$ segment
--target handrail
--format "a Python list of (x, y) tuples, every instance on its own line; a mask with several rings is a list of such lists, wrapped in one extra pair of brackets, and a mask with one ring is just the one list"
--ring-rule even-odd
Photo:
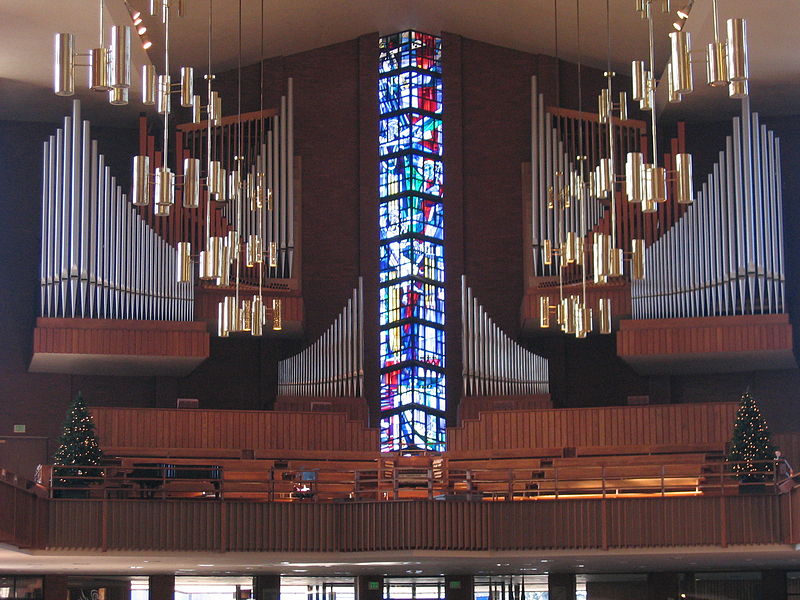
[[(730, 495), (748, 493), (785, 493), (794, 486), (793, 477), (780, 461), (737, 462), (649, 461), (625, 464), (624, 457), (620, 457), (620, 464), (594, 464), (578, 461), (571, 465), (547, 464), (531, 461), (530, 466), (471, 468), (459, 468), (458, 464), (398, 465), (380, 462), (366, 468), (342, 469), (268, 467), (240, 478), (241, 470), (227, 476), (222, 466), (212, 464), (190, 465), (165, 462), (128, 466), (88, 467), (84, 476), (62, 474), (58, 471), (75, 467), (53, 466), (49, 489), (51, 498), (126, 499), (230, 499), (268, 502), (297, 501), (331, 502), (370, 500), (388, 501), (415, 499), (525, 500), (697, 495)], [(749, 470), (744, 476), (736, 472), (739, 467)]]

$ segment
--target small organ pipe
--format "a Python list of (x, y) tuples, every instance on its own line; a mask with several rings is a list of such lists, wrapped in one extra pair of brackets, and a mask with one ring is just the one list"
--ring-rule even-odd
[(359, 397), (363, 392), (363, 286), (360, 278), (358, 285), (335, 320), (317, 341), (298, 354), (279, 362), (278, 369), (279, 376), (278, 394), (284, 396), (314, 396)]
[(462, 338), (464, 346), (462, 372), (464, 394), (470, 396), (493, 395), (528, 395), (549, 392), (547, 360), (525, 349), (508, 336), (493, 322), (462, 276)]

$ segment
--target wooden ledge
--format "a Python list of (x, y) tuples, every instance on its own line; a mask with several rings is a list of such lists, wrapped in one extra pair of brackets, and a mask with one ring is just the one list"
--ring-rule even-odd
[(769, 315), (745, 315), (674, 319), (630, 320), (622, 321), (617, 337), (617, 354), (638, 372), (644, 374), (690, 373), (786, 369), (797, 367), (792, 350), (792, 328), (787, 314)]
[(122, 375), (160, 375), (183, 376), (188, 374), (209, 356), (209, 335), (203, 322), (142, 321), (132, 320), (40, 318), (34, 331), (33, 356), (29, 369), (33, 372), (47, 372), (77, 374)]

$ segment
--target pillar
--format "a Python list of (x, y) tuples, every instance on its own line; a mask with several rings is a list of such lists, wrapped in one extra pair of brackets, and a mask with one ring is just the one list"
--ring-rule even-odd
[(67, 575), (45, 575), (43, 579), (43, 600), (68, 600), (68, 594)]
[(447, 575), (445, 578), (445, 600), (473, 600), (473, 577), (470, 575)]
[(280, 596), (280, 575), (258, 575), (253, 578), (253, 596), (254, 600), (279, 600)]
[(149, 600), (174, 600), (175, 576), (171, 574), (163, 574), (161, 575), (151, 575), (149, 578)]
[(550, 573), (548, 576), (548, 584), (549, 600), (576, 600), (576, 581), (574, 573)]
[(675, 600), (679, 599), (681, 574), (672, 572), (657, 572), (655, 573), (649, 573), (647, 582), (648, 588), (647, 600)]
[(762, 598), (773, 600), (786, 600), (788, 596), (786, 571), (780, 570), (766, 570), (762, 572)]
[(356, 579), (356, 600), (383, 600), (383, 590), (384, 582), (382, 576), (358, 576)]

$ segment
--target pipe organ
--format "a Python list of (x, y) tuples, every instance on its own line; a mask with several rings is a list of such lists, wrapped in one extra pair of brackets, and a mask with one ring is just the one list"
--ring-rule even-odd
[(648, 279), (632, 282), (633, 315), (636, 319), (670, 318), (779, 313), (785, 312), (785, 300), (780, 148), (779, 139), (759, 121), (759, 115), (749, 111), (749, 102), (745, 99), (742, 104), (742, 116), (733, 119), (732, 134), (727, 137), (725, 149), (719, 152), (718, 160), (697, 193), (697, 200), (674, 226), (644, 251), (649, 271)]
[(310, 346), (298, 354), (278, 363), (278, 396), (304, 396), (359, 397), (363, 395), (363, 376), (364, 346), (363, 337), (364, 325), (362, 280), (359, 279), (358, 287), (353, 290), (352, 296), (334, 322), (322, 336)]
[[(628, 152), (640, 152), (646, 124), (639, 121), (618, 119), (609, 115), (608, 120), (614, 119), (614, 150), (610, 152), (607, 125), (600, 122), (597, 115), (559, 108), (545, 107), (543, 94), (538, 93), (537, 78), (532, 77), (531, 124), (532, 132), (531, 155), (532, 172), (531, 179), (532, 200), (531, 229), (534, 276), (559, 276), (558, 261), (548, 259), (552, 249), (561, 248), (567, 253), (578, 254), (578, 249), (566, 242), (583, 239), (592, 232), (611, 232), (609, 201), (590, 191), (613, 188), (613, 182), (601, 183), (595, 176), (607, 173), (601, 167), (610, 156), (615, 156), (614, 173), (625, 173), (624, 159)], [(626, 202), (618, 202), (617, 230), (621, 230), (629, 211), (633, 210)], [(589, 176), (590, 186), (568, 179), (583, 170)], [(625, 251), (630, 251), (628, 241), (619, 236)], [(570, 197), (580, 193), (582, 202), (570, 201)], [(581, 218), (583, 201), (586, 203), (586, 219)], [(572, 194), (560, 193), (572, 189)]]
[(549, 393), (548, 360), (523, 348), (501, 330), (488, 315), (466, 283), (466, 278), (462, 275), (462, 360), (463, 392), (464, 396), (490, 396), (503, 395), (507, 396)]
[(81, 120), (80, 102), (74, 100), (72, 115), (64, 118), (64, 126), (44, 142), (43, 165), (41, 260), (41, 316), (54, 317), (192, 321), (194, 306), (194, 285), (178, 285), (176, 278), (178, 255), (176, 249), (154, 231), (131, 204), (98, 149), (97, 141), (91, 139), (90, 121)]
[[(224, 223), (232, 225), (242, 223), (239, 231), (243, 246), (249, 241), (254, 246), (259, 246), (264, 259), (264, 278), (269, 279), (289, 279), (295, 274), (295, 213), (293, 117), (293, 82), (289, 77), (287, 87), (287, 96), (282, 96), (279, 110), (267, 110), (241, 115), (242, 156), (238, 157), (240, 123), (237, 115), (220, 118), (217, 125), (212, 124), (210, 149), (213, 161), (218, 161), (222, 173), (218, 206)], [(232, 201), (231, 191), (236, 184), (233, 180), (239, 158), (244, 164), (242, 177), (248, 179), (246, 186), (254, 182), (257, 173), (265, 173), (267, 193), (266, 210), (256, 211), (246, 204)], [(208, 126), (207, 121), (177, 126), (183, 134), (182, 144), (190, 158), (199, 159), (200, 165), (208, 163)], [(256, 261), (249, 259), (245, 252), (241, 282), (257, 284), (257, 269), (252, 268)], [(209, 233), (208, 235), (225, 235), (225, 231)], [(198, 248), (203, 246), (198, 240), (193, 247)], [(259, 236), (257, 245), (254, 236)]]

